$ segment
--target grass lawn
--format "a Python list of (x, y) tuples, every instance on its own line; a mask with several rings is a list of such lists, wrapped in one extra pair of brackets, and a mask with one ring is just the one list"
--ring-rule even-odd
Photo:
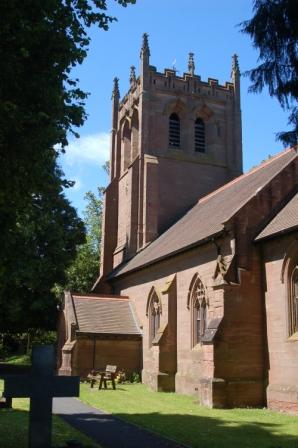
[(206, 448), (298, 448), (298, 417), (283, 414), (263, 409), (241, 409), (221, 410), (209, 409), (199, 406), (192, 397), (169, 393), (158, 393), (150, 391), (147, 387), (141, 384), (129, 385), (119, 385), (116, 391), (109, 389), (100, 391), (96, 388), (92, 389), (86, 384), (81, 384), (81, 400), (91, 405), (112, 413), (122, 419), (136, 424), (185, 444), (191, 447)]
[[(29, 400), (27, 399), (13, 399), (13, 410), (0, 409), (0, 448), (27, 448), (27, 440)], [(95, 443), (81, 433), (70, 426), (57, 416), (53, 416), (53, 437), (52, 442), (54, 446), (65, 446), (67, 441), (74, 440), (81, 442), (85, 448), (99, 448), (99, 445)], [(3, 390), (3, 381), (0, 379), (0, 396)]]
[(20, 365), (27, 366), (31, 364), (31, 362), (30, 355), (23, 354), (25, 355), (13, 355), (6, 357), (3, 361), (3, 363), (7, 364), (16, 365)]

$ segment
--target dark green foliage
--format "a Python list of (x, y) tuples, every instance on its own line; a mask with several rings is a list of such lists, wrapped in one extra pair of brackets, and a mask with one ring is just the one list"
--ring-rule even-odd
[(141, 381), (141, 374), (139, 372), (135, 372), (135, 371), (133, 372), (129, 375), (128, 380), (131, 383), (140, 383)]
[[(1, 75), (0, 92), (0, 323), (1, 331), (19, 331), (37, 327), (50, 328), (54, 326), (57, 302), (52, 290), (55, 283), (64, 284), (66, 280), (65, 271), (75, 257), (77, 247), (83, 243), (84, 237), (83, 224), (61, 191), (72, 184), (64, 179), (57, 166), (57, 154), (67, 146), (67, 137), (70, 132), (76, 135), (76, 128), (82, 125), (86, 117), (84, 102), (87, 95), (78, 86), (78, 80), (72, 79), (70, 74), (72, 67), (82, 63), (87, 53), (89, 39), (86, 29), (93, 24), (107, 31), (110, 22), (116, 19), (106, 14), (107, 0), (1, 0), (0, 5), (0, 71)], [(136, 0), (114, 0), (124, 6)]]
[(261, 63), (258, 67), (248, 72), (252, 83), (250, 91), (255, 92), (259, 92), (263, 90), (264, 86), (268, 86), (270, 95), (276, 97), (284, 109), (290, 111), (289, 120), (289, 124), (293, 127), (291, 131), (278, 133), (278, 137), (284, 144), (293, 146), (297, 145), (298, 137), (298, 110), (297, 106), (298, 92), (298, 5), (297, 0), (254, 0), (254, 15), (252, 19), (243, 23), (242, 28), (243, 32), (249, 34), (253, 41), (253, 46), (259, 50), (259, 59)]
[(30, 358), (32, 346), (37, 345), (55, 345), (57, 342), (57, 335), (56, 331), (48, 331), (37, 328), (29, 328), (26, 333), (18, 333), (14, 332), (10, 333), (0, 333), (0, 360), (4, 358), (4, 362), (15, 365), (32, 363)]
[(30, 204), (25, 202), (23, 207), (16, 209), (15, 224), (7, 238), (7, 248), (1, 261), (1, 267), (2, 281), (0, 285), (0, 323), (2, 331), (24, 331), (28, 328), (55, 328), (57, 304), (52, 288), (56, 282), (65, 283), (65, 269), (75, 257), (77, 246), (85, 241), (84, 224), (77, 216), (75, 209), (69, 205), (62, 192), (60, 173), (53, 158), (52, 162), (48, 164), (48, 172), (44, 174), (44, 185), (32, 195)]

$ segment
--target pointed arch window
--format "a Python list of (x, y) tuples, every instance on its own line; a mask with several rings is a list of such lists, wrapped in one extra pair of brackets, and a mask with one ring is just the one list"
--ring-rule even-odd
[(195, 122), (194, 145), (196, 153), (197, 152), (205, 152), (205, 125), (204, 121), (200, 118), (197, 118)]
[(161, 308), (159, 299), (155, 293), (151, 298), (149, 308), (149, 333), (150, 331), (149, 337), (150, 345), (152, 345), (152, 342), (157, 334), (158, 330), (160, 326), (160, 322)]
[(194, 346), (201, 342), (206, 330), (207, 324), (207, 303), (205, 289), (200, 279), (198, 279), (193, 289), (192, 296), (192, 345)]
[(179, 148), (180, 146), (180, 120), (179, 116), (175, 113), (172, 113), (169, 118), (169, 146), (172, 148)]
[(296, 266), (292, 272), (292, 274), (290, 278), (290, 282), (289, 307), (289, 331), (290, 335), (291, 335), (298, 332), (298, 266)]

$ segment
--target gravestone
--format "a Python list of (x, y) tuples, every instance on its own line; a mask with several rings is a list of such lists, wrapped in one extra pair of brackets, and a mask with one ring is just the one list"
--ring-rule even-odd
[(58, 376), (54, 375), (55, 367), (55, 353), (54, 346), (49, 345), (33, 347), (32, 354), (32, 364), (31, 373), (27, 375), (10, 375), (5, 377), (4, 391), (3, 396), (9, 398), (21, 398), (30, 397), (29, 430), (29, 440), (28, 444), (29, 448), (51, 448), (52, 418), (52, 401), (53, 397), (62, 397), (79, 396), (79, 377)]

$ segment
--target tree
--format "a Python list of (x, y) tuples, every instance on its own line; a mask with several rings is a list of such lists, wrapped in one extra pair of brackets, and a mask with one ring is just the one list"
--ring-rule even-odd
[[(62, 175), (57, 166), (57, 154), (66, 149), (69, 132), (77, 136), (76, 129), (83, 124), (86, 117), (84, 104), (87, 94), (79, 88), (77, 79), (71, 78), (71, 70), (76, 64), (81, 64), (86, 56), (90, 39), (87, 34), (87, 28), (94, 24), (106, 31), (114, 19), (107, 14), (107, 0), (1, 0), (0, 5), (0, 71), (1, 75), (0, 94), (0, 248), (0, 326), (9, 324), (15, 327), (27, 325), (52, 325), (55, 302), (50, 291), (56, 282), (65, 282), (65, 270), (75, 256), (77, 246), (83, 241), (83, 224), (62, 193), (62, 189), (72, 185)], [(115, 0), (119, 4), (124, 6), (136, 0)], [(9, 317), (6, 321), (6, 311)]]
[[(5, 241), (5, 248), (9, 242), (8, 236), (16, 222), (16, 209), (31, 200), (31, 196), (44, 182), (44, 172), (47, 168), (48, 153), (63, 151), (67, 144), (68, 133), (76, 134), (76, 128), (82, 125), (85, 119), (84, 101), (87, 95), (78, 86), (78, 80), (71, 78), (71, 67), (81, 64), (86, 56), (90, 39), (87, 35), (86, 28), (94, 24), (107, 31), (110, 23), (116, 19), (106, 14), (107, 0), (26, 0), (22, 2), (15, 0), (3, 0), (0, 4), (0, 69), (1, 75), (0, 98), (0, 172), (1, 180), (0, 203), (0, 248)], [(114, 0), (124, 6), (136, 0)]]
[(108, 159), (103, 165), (102, 167), (108, 176), (110, 175), (110, 162)]
[(75, 210), (64, 196), (61, 185), (61, 172), (57, 167), (55, 157), (47, 163), (50, 169), (44, 175), (44, 185), (32, 197), (30, 207), (24, 203), (24, 209), (17, 209), (16, 224), (9, 245), (11, 252), (1, 260), (1, 276), (5, 281), (0, 282), (0, 327), (2, 332), (20, 332), (36, 328), (55, 329), (58, 302), (52, 289), (54, 284), (58, 282), (62, 284), (66, 281), (65, 271), (76, 255), (77, 247), (85, 241), (85, 234), (83, 222), (77, 216)]
[[(86, 238), (86, 242), (79, 247), (78, 250), (77, 255), (70, 267), (66, 270), (67, 282), (65, 286), (66, 289), (81, 293), (89, 293), (99, 274), (100, 256), (101, 231), (102, 225), (103, 197), (103, 188), (98, 187), (97, 196), (92, 192), (87, 192), (85, 196), (87, 203), (84, 213), (84, 220), (87, 231)], [(61, 286), (58, 291), (61, 295), (63, 289)]]
[(251, 20), (246, 21), (242, 23), (242, 32), (249, 34), (253, 41), (254, 47), (260, 51), (259, 58), (261, 64), (247, 73), (250, 77), (252, 84), (249, 91), (258, 92), (262, 91), (265, 85), (268, 86), (270, 95), (277, 98), (282, 107), (286, 110), (290, 111), (288, 122), (293, 127), (291, 131), (278, 133), (278, 138), (286, 145), (296, 146), (298, 139), (298, 110), (297, 106), (298, 92), (298, 9), (297, 0), (254, 0), (254, 15)]

